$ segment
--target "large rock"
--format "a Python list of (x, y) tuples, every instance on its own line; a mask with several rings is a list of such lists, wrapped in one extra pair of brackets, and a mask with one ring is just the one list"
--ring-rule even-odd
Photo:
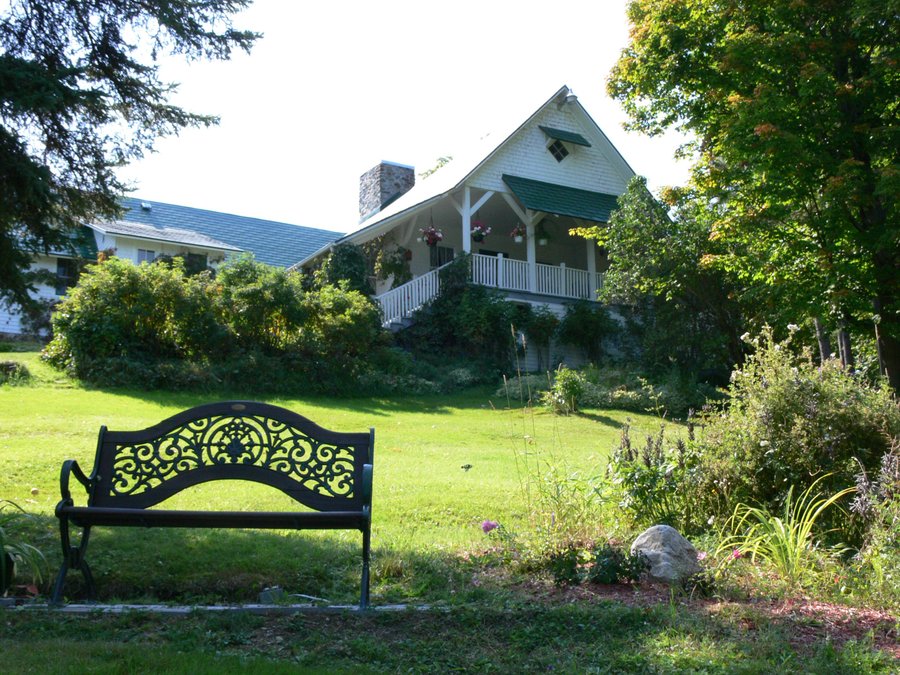
[(630, 550), (633, 555), (638, 552), (644, 553), (651, 565), (648, 575), (650, 580), (672, 584), (677, 584), (702, 570), (697, 559), (698, 553), (694, 546), (672, 527), (665, 525), (657, 525), (649, 528), (639, 535), (633, 543)]

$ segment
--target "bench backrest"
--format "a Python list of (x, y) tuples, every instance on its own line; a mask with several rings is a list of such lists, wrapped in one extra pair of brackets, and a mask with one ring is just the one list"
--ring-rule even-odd
[(364, 465), (372, 463), (374, 433), (340, 433), (328, 430), (293, 412), (273, 405), (246, 401), (234, 401), (199, 406), (175, 415), (150, 428), (131, 432), (101, 430), (93, 474), (94, 486), (88, 502), (93, 506), (144, 508), (152, 506), (188, 487), (211, 480), (226, 479), (252, 480), (277, 488), (308, 507), (321, 511), (358, 510), (371, 502), (363, 479)]

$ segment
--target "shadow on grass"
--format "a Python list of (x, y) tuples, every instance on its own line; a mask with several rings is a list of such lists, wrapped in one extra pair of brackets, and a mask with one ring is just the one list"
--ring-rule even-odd
[(271, 402), (294, 410), (303, 415), (303, 406), (370, 415), (374, 417), (386, 417), (399, 413), (446, 414), (455, 409), (464, 410), (488, 408), (493, 389), (481, 387), (443, 395), (411, 395), (358, 397), (303, 396), (301, 391), (296, 395), (251, 393), (236, 391), (198, 392), (175, 392), (156, 390), (144, 390), (109, 387), (84, 387), (88, 390), (101, 392), (107, 395), (173, 408), (184, 409), (210, 402), (232, 400), (257, 400)]

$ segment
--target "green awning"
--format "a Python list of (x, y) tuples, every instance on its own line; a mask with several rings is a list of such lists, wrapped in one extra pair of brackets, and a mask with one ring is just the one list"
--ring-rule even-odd
[(587, 147), (591, 147), (591, 144), (584, 137), (577, 133), (544, 126), (539, 126), (540, 129), (551, 139), (563, 141)]
[(511, 189), (522, 205), (531, 210), (583, 219), (595, 222), (605, 223), (609, 222), (610, 213), (617, 207), (617, 196), (560, 185), (504, 174), (501, 179)]

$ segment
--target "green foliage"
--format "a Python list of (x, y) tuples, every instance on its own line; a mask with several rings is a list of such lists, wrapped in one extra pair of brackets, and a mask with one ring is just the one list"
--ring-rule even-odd
[(608, 542), (596, 545), (591, 552), (591, 559), (585, 574), (586, 581), (603, 584), (626, 583), (636, 583), (650, 567), (649, 561), (643, 553), (626, 553), (618, 547), (614, 546)]
[(856, 562), (869, 594), (886, 604), (897, 604), (900, 600), (900, 438), (894, 438), (890, 452), (883, 455), (879, 472), (871, 477), (863, 470), (857, 477), (857, 493), (850, 510), (865, 520), (866, 534)]
[(623, 428), (618, 446), (613, 452), (607, 467), (607, 475), (612, 496), (626, 516), (628, 525), (637, 529), (658, 524), (670, 525), (684, 534), (701, 533), (709, 524), (705, 504), (709, 497), (703, 493), (708, 479), (704, 474), (700, 456), (693, 446), (693, 427), (689, 425), (687, 440), (678, 436), (672, 443), (665, 438), (665, 427), (661, 425), (657, 435), (647, 434), (643, 447), (637, 447), (632, 443), (630, 426), (626, 424)]
[(583, 398), (587, 385), (587, 381), (584, 375), (578, 371), (570, 369), (561, 365), (556, 371), (552, 386), (543, 396), (543, 401), (557, 413), (566, 414), (575, 413), (578, 409), (578, 402)]
[(347, 282), (304, 292), (300, 277), (243, 256), (224, 263), (215, 279), (210, 274), (186, 275), (179, 259), (168, 265), (135, 265), (116, 257), (89, 268), (59, 306), (54, 318), (54, 338), (43, 353), (50, 363), (88, 381), (118, 386), (166, 387), (174, 389), (208, 389), (228, 385), (248, 391), (285, 392), (300, 389), (358, 394), (357, 382), (369, 369), (369, 357), (384, 346), (378, 310), (366, 297), (347, 288)]
[(652, 134), (676, 127), (695, 137), (694, 185), (717, 210), (710, 234), (709, 264), (733, 275), (745, 293), (777, 312), (779, 307), (790, 308), (798, 317), (831, 315), (837, 321), (852, 317), (870, 329), (877, 322), (880, 353), (895, 390), (900, 388), (900, 285), (896, 271), (900, 266), (900, 214), (895, 196), (900, 190), (897, 141), (896, 6), (864, 0), (822, 4), (788, 0), (735, 4), (704, 0), (688, 3), (652, 0), (637, 0), (628, 5), (633, 37), (610, 75), (608, 91), (623, 104), (635, 128)]
[(618, 324), (609, 316), (606, 308), (598, 303), (583, 301), (578, 301), (567, 306), (565, 315), (558, 328), (558, 337), (561, 342), (581, 349), (594, 364), (599, 363), (603, 352), (603, 341), (618, 330)]
[(346, 282), (348, 288), (359, 292), (367, 296), (372, 294), (373, 290), (369, 281), (369, 262), (364, 251), (361, 247), (350, 244), (340, 244), (335, 246), (326, 258), (321, 269), (322, 280), (326, 284), (337, 286), (342, 282)]
[(14, 530), (21, 521), (29, 516), (19, 505), (7, 500), (0, 500), (0, 595), (5, 595), (8, 589), (7, 581), (13, 579), (13, 570), (8, 567), (10, 560), (18, 572), (24, 567), (31, 573), (32, 583), (40, 583), (42, 579), (42, 574), (46, 564), (46, 560), (40, 550), (17, 535)]
[(803, 588), (808, 578), (814, 574), (823, 554), (816, 539), (814, 529), (819, 518), (842, 498), (855, 491), (854, 487), (846, 488), (827, 497), (814, 490), (828, 475), (824, 475), (814, 482), (795, 500), (793, 485), (788, 488), (781, 516), (775, 515), (766, 508), (739, 504), (727, 525), (735, 534), (721, 540), (718, 553), (736, 551), (733, 557), (747, 555), (752, 560), (760, 559), (771, 566), (792, 592)]
[(256, 262), (252, 255), (246, 254), (230, 260), (220, 268), (217, 278), (222, 320), (226, 329), (244, 349), (260, 349), (270, 354), (288, 349), (297, 338), (297, 334), (307, 320), (309, 313), (303, 301), (304, 294), (299, 276), (288, 273), (285, 269), (273, 267)]
[[(771, 511), (781, 510), (789, 485), (804, 491), (824, 473), (829, 473), (819, 489), (832, 494), (853, 483), (860, 464), (869, 471), (875, 470), (889, 447), (887, 439), (900, 433), (900, 410), (885, 382), (872, 386), (831, 360), (819, 367), (806, 352), (798, 357), (790, 351), (790, 340), (776, 342), (769, 328), (752, 341), (757, 350), (740, 369), (734, 371), (726, 405), (720, 411), (705, 418), (705, 429), (700, 441), (710, 477), (714, 477), (714, 489), (732, 506), (740, 502), (758, 505)], [(842, 525), (844, 541), (849, 544), (859, 544), (859, 523), (839, 521), (826, 513), (826, 527)]]
[(0, 361), (0, 384), (18, 384), (26, 382), (32, 377), (26, 365), (16, 361)]
[(463, 254), (440, 271), (440, 294), (416, 313), (414, 325), (399, 334), (398, 340), (418, 358), (434, 362), (441, 362), (447, 359), (466, 359), (482, 366), (490, 381), (499, 373), (510, 370), (514, 345), (512, 329), (527, 320), (516, 305), (505, 301), (501, 294), (495, 289), (468, 283), (469, 258)]
[(536, 349), (538, 357), (538, 370), (544, 370), (549, 366), (550, 360), (549, 350), (551, 342), (560, 324), (559, 318), (545, 306), (539, 306), (532, 309), (530, 315), (522, 327), (525, 331), (530, 345)]
[(31, 302), (27, 270), (33, 254), (50, 249), (76, 251), (71, 234), (80, 231), (84, 222), (99, 216), (113, 218), (121, 212), (118, 200), (127, 187), (116, 175), (116, 168), (151, 151), (157, 137), (176, 135), (181, 129), (216, 124), (215, 117), (190, 113), (168, 101), (176, 86), (161, 80), (156, 58), (173, 53), (190, 61), (203, 58), (225, 60), (235, 48), (248, 51), (258, 35), (232, 28), (230, 17), (249, 4), (249, 0), (214, 0), (204, 3), (121, 0), (74, 4), (60, 0), (16, 0), (5, 4), (0, 17), (0, 96), (2, 115), (0, 130), (0, 296), (25, 306)]

